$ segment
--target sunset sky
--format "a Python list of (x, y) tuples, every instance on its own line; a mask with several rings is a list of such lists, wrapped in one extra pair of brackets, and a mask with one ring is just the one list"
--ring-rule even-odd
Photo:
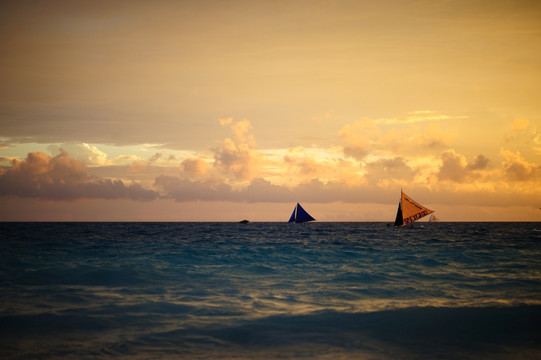
[(0, 220), (112, 221), (287, 221), (297, 201), (319, 221), (393, 221), (401, 190), (435, 212), (442, 221), (541, 221), (541, 1), (418, 0), (336, 1), (1, 1), (0, 7)]

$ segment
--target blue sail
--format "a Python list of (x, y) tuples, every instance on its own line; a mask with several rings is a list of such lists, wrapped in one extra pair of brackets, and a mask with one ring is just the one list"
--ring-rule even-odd
[(311, 221), (315, 221), (315, 219), (302, 208), (300, 204), (297, 204), (296, 210), (296, 215), (295, 222), (297, 223), (301, 223)]
[(295, 221), (295, 218), (297, 207), (295, 207), (291, 216), (288, 222), (290, 223)]

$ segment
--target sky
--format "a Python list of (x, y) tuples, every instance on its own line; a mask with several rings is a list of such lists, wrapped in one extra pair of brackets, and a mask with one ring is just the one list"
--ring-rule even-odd
[(318, 221), (393, 221), (401, 189), (416, 201), (433, 210), (442, 221), (541, 221), (541, 2), (492, 0), (268, 1), (30, 1), (1, 1), (0, 7), (0, 221), (287, 221), (297, 201)]

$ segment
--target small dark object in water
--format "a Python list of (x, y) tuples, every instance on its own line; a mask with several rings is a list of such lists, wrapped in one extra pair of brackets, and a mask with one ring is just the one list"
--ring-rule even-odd
[(249, 220), (241, 220), (239, 223), (245, 224), (249, 222)]

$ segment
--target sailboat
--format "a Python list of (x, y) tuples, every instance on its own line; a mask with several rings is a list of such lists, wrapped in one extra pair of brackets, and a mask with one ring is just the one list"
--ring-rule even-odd
[(394, 226), (405, 226), (414, 222), (434, 212), (434, 211), (427, 208), (421, 205), (412, 199), (401, 190), (401, 198), (399, 202), (397, 213), (395, 221)]
[(431, 214), (429, 218), (428, 222), (437, 222), (439, 221), (439, 217), (438, 219), (434, 214)]
[(315, 221), (315, 219), (303, 209), (299, 203), (297, 203), (290, 218), (288, 222), (291, 223), (293, 222), (298, 223), (302, 223), (310, 221)]

